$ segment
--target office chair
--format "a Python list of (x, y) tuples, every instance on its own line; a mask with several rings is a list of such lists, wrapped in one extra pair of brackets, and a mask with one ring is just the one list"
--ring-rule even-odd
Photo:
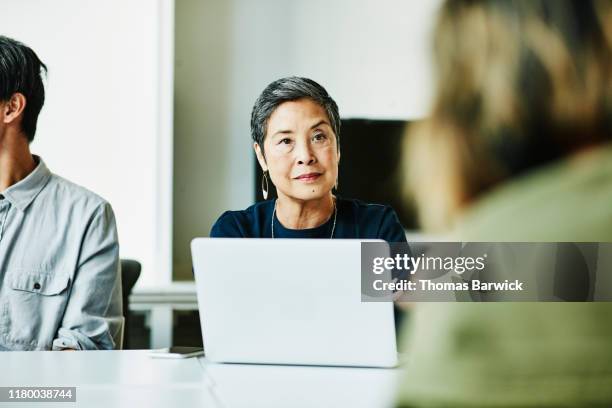
[(124, 323), (123, 342), (123, 349), (130, 349), (129, 339), (130, 317), (129, 308), (129, 296), (141, 273), (141, 264), (137, 261), (129, 259), (121, 259), (121, 272), (122, 288), (123, 310)]

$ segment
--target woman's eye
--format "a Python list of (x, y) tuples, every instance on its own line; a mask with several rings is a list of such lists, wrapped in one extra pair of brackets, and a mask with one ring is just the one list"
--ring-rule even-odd
[(321, 141), (325, 139), (327, 139), (326, 138), (325, 134), (321, 133), (317, 134), (316, 133), (313, 137), (313, 140), (317, 141)]
[(288, 138), (284, 138), (279, 141), (279, 144), (290, 144), (291, 142), (292, 141)]

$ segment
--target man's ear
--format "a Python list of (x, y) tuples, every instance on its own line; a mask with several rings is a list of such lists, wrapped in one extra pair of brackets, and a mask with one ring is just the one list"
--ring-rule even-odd
[(9, 100), (5, 102), (2, 106), (2, 111), (3, 115), (2, 119), (3, 123), (8, 124), (15, 122), (19, 118), (21, 117), (26, 105), (26, 99), (24, 95), (20, 93), (14, 93)]
[(253, 145), (257, 158), (258, 161), (261, 167), (263, 172), (269, 171), (268, 170), (268, 169), (266, 161), (262, 150), (260, 146), (256, 141)]

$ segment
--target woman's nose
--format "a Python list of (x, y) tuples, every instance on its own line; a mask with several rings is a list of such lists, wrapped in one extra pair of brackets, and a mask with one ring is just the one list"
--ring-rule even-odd
[(298, 164), (304, 164), (309, 165), (315, 162), (315, 157), (309, 143), (298, 143), (296, 151), (296, 158)]

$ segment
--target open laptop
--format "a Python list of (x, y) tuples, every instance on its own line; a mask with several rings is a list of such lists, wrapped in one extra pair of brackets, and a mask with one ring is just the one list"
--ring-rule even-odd
[(397, 365), (397, 354), (393, 307), (392, 302), (361, 302), (361, 240), (195, 238), (191, 244), (204, 346), (207, 358), (214, 362), (272, 364), (380, 367), (393, 367)]

